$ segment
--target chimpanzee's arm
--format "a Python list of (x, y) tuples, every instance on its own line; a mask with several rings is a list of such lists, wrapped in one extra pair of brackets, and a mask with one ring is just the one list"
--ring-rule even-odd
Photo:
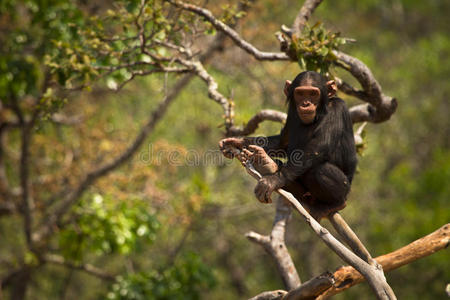
[(244, 138), (247, 145), (256, 145), (261, 147), (271, 156), (271, 152), (275, 153), (279, 150), (286, 150), (288, 143), (288, 131), (286, 125), (281, 131), (279, 135), (270, 136), (266, 137), (248, 137)]
[(344, 102), (342, 111), (343, 131), (340, 148), (341, 149), (340, 153), (342, 158), (342, 170), (349, 180), (351, 184), (353, 177), (356, 170), (357, 160), (356, 148), (355, 143), (353, 129), (353, 125), (349, 111)]
[(298, 150), (294, 151), (289, 155), (287, 163), (283, 164), (279, 169), (278, 174), (280, 181), (279, 186), (283, 186), (289, 183), (294, 181), (305, 173), (310, 169), (323, 163), (328, 160), (328, 147), (323, 142), (323, 137), (317, 137), (319, 138), (312, 139), (304, 150)]
[(310, 141), (310, 147), (306, 147), (305, 151), (294, 151), (289, 155), (287, 164), (280, 165), (277, 172), (273, 174), (264, 176), (260, 179), (255, 189), (256, 198), (265, 203), (270, 202), (270, 194), (278, 188), (281, 188), (293, 182), (308, 170), (313, 167), (325, 162), (327, 158), (327, 153), (323, 147), (318, 143), (321, 139)]

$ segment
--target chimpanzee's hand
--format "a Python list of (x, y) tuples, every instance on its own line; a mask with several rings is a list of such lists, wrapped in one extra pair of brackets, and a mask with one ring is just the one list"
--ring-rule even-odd
[(219, 147), (225, 157), (232, 159), (236, 155), (232, 152), (232, 148), (236, 148), (240, 150), (242, 150), (245, 144), (245, 142), (243, 138), (237, 138), (231, 137), (233, 138), (226, 138), (219, 141)]
[(272, 201), (270, 197), (272, 193), (273, 192), (277, 189), (283, 186), (283, 184), (280, 178), (279, 174), (275, 173), (276, 174), (265, 176), (264, 176), (259, 180), (257, 185), (256, 186), (254, 191), (257, 198), (260, 202), (265, 203), (271, 203)]

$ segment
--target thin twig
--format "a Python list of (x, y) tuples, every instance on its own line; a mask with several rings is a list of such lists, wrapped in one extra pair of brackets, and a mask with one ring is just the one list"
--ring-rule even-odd
[(64, 266), (69, 268), (86, 272), (86, 273), (100, 278), (106, 280), (110, 281), (114, 281), (115, 280), (115, 276), (100, 269), (92, 265), (72, 262), (65, 259), (61, 256), (52, 254), (46, 254), (43, 258), (44, 262), (52, 263)]

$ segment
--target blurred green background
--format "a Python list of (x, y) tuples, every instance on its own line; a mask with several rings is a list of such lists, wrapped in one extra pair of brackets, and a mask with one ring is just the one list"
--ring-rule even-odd
[[(28, 250), (23, 232), (23, 220), (20, 214), (0, 214), (0, 279), (27, 265), (26, 299), (245, 299), (267, 290), (284, 289), (276, 268), (262, 248), (247, 241), (244, 234), (251, 230), (264, 234), (271, 232), (274, 206), (260, 204), (253, 196), (254, 181), (237, 162), (222, 160), (218, 152), (208, 156), (223, 136), (221, 107), (208, 98), (205, 84), (196, 78), (185, 88), (138, 152), (130, 161), (89, 188), (63, 225), (54, 234), (48, 247), (50, 253), (57, 253), (69, 261), (89, 263), (120, 277), (115, 281), (103, 280), (84, 272), (49, 263), (39, 264), (39, 258)], [(450, 221), (450, 100), (450, 2), (446, 0), (421, 1), (417, 0), (348, 0), (344, 1), (324, 1), (315, 12), (311, 22), (322, 21), (326, 27), (357, 41), (343, 46), (342, 50), (360, 59), (369, 66), (386, 94), (398, 98), (398, 110), (388, 122), (368, 125), (366, 129), (367, 148), (361, 157), (347, 208), (341, 213), (375, 257), (390, 252), (439, 228)], [(57, 112), (80, 120), (69, 125), (51, 121), (51, 117), (42, 118), (32, 130), (29, 165), (35, 208), (45, 220), (45, 207), (62, 197), (61, 187), (72, 187), (86, 171), (116, 156), (129, 145), (163, 96), (166, 82), (173, 84), (177, 76), (154, 75), (135, 79), (118, 92), (111, 91), (103, 81), (93, 85), (90, 90), (69, 93), (66, 101), (40, 101), (48, 113)], [(27, 99), (36, 95), (42, 82), (45, 57), (61, 48), (57, 41), (75, 42), (77, 38), (72, 29), (84, 25), (86, 16), (102, 12), (111, 5), (101, 1), (7, 0), (0, 3), (0, 98), (5, 107), (0, 110), (0, 122), (13, 118), (7, 107), (12, 98), (18, 100), (26, 116), (32, 109)], [(285, 110), (282, 90), (285, 79), (293, 79), (300, 70), (297, 63), (279, 62), (258, 62), (228, 41), (223, 51), (215, 56), (208, 69), (218, 82), (220, 92), (234, 99), (237, 124), (242, 124), (262, 108)], [(450, 282), (450, 257), (447, 249), (388, 273), (386, 277), (399, 299), (445, 299), (445, 285)], [(260, 0), (255, 3), (238, 27), (238, 32), (260, 49), (277, 51), (278, 45), (273, 33), (283, 24), (291, 25), (303, 1), (278, 1)], [(287, 229), (287, 245), (303, 281), (341, 266), (343, 262), (324, 245), (295, 213)], [(19, 129), (12, 127), (2, 133), (1, 160), (11, 187), (19, 186), (21, 137)], [(370, 299), (374, 297), (367, 284), (360, 284), (335, 297), (335, 299)], [(281, 124), (266, 122), (256, 133), (270, 136), (279, 132)], [(207, 4), (214, 12), (230, 0)], [(3, 297), (12, 297), (12, 286), (18, 282), (4, 287)], [(350, 106), (359, 102), (340, 94)], [(199, 156), (197, 163), (186, 163), (195, 157)]]

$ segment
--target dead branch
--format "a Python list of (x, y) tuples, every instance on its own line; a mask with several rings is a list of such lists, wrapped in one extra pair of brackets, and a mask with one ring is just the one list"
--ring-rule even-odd
[[(271, 293), (281, 294), (285, 292), (285, 296), (278, 298), (268, 298), (260, 297), (259, 300), (272, 299), (288, 299), (292, 300), (309, 299), (313, 298), (317, 300), (321, 300), (326, 299), (364, 281), (364, 277), (356, 270), (350, 266), (344, 266), (336, 270), (330, 277), (334, 279), (334, 283), (330, 280), (327, 284), (322, 275), (309, 280), (296, 289), (288, 292), (279, 290), (271, 292), (265, 292), (259, 295), (271, 295)], [(428, 256), (448, 247), (450, 243), (450, 224), (446, 224), (434, 232), (411, 243), (393, 252), (374, 258), (383, 268), (387, 272), (391, 271), (420, 259)], [(315, 292), (311, 289), (305, 287), (308, 283), (312, 286), (325, 285), (329, 286), (320, 292)], [(308, 290), (308, 297), (299, 296), (293, 297), (300, 289)]]
[(285, 242), (285, 236), (286, 226), (291, 214), (291, 207), (281, 196), (276, 203), (276, 212), (273, 227), (270, 236), (263, 236), (254, 232), (250, 232), (245, 235), (251, 241), (261, 245), (274, 260), (283, 282), (287, 290), (291, 290), (301, 285), (301, 282), (293, 261), (287, 249)]
[(26, 240), (28, 247), (32, 248), (32, 241), (31, 239), (33, 223), (33, 211), (34, 207), (29, 176), (29, 170), (30, 148), (32, 130), (38, 113), (37, 109), (34, 111), (33, 116), (30, 122), (26, 122), (19, 107), (16, 102), (17, 108), (16, 112), (19, 120), (21, 133), (21, 147), (20, 154), (19, 173), (21, 192), (21, 212), (23, 213), (24, 221), (24, 229)]
[(251, 134), (255, 132), (259, 126), (263, 121), (272, 121), (277, 122), (284, 123), (287, 117), (286, 113), (280, 112), (281, 111), (272, 110), (266, 109), (268, 110), (262, 110), (256, 114), (241, 128), (235, 126), (231, 127), (227, 133), (228, 136), (246, 136)]
[(356, 255), (357, 255), (369, 264), (375, 267), (379, 267), (376, 262), (372, 258), (370, 254), (364, 245), (338, 212), (333, 212), (335, 213), (330, 214), (327, 218), (339, 234), (350, 247)]
[(71, 269), (83, 271), (87, 273), (88, 274), (98, 277), (104, 280), (113, 281), (115, 280), (115, 276), (104, 271), (92, 265), (88, 264), (84, 264), (72, 262), (68, 261), (61, 256), (57, 255), (50, 254), (46, 254), (42, 259), (46, 262), (61, 265), (67, 267)]
[(367, 121), (377, 123), (389, 120), (390, 116), (395, 112), (398, 105), (396, 99), (385, 95), (383, 93), (380, 85), (373, 75), (370, 69), (361, 61), (349, 55), (339, 51), (334, 51), (334, 53), (338, 58), (335, 64), (351, 73), (358, 81), (363, 89), (363, 91), (359, 91), (344, 84), (341, 84), (347, 92), (352, 91), (353, 95), (370, 104), (356, 106), (351, 108), (350, 111), (354, 123), (358, 122)]
[(230, 105), (228, 99), (219, 92), (218, 91), (218, 85), (214, 78), (207, 72), (202, 63), (198, 61), (180, 60), (181, 63), (191, 68), (195, 74), (203, 80), (208, 86), (208, 96), (213, 100), (221, 105), (224, 111), (226, 111)]
[(297, 210), (304, 218), (313, 230), (325, 243), (333, 251), (346, 262), (351, 265), (361, 273), (368, 281), (370, 286), (375, 293), (378, 299), (396, 299), (391, 288), (387, 283), (382, 270), (375, 268), (364, 261), (348, 249), (343, 245), (314, 219), (309, 214), (292, 194), (284, 190), (280, 189), (277, 192), (287, 199)]
[[(296, 198), (290, 193), (282, 189), (278, 189), (277, 192), (293, 205), (296, 210), (302, 215), (306, 222), (326, 245), (332, 250), (342, 259), (346, 262), (351, 265), (362, 274), (367, 280), (370, 286), (376, 295), (378, 299), (396, 299), (395, 295), (389, 285), (388, 285), (384, 276), (383, 270), (368, 264), (338, 241), (328, 230), (324, 228), (307, 212)], [(261, 175), (256, 171), (250, 163), (246, 163), (246, 169), (249, 174), (256, 179), (260, 179)]]
[[(449, 223), (430, 234), (415, 241), (391, 253), (380, 256), (374, 259), (383, 267), (385, 273), (417, 260), (428, 256), (443, 249), (447, 248), (450, 243), (450, 223)], [(328, 290), (322, 294), (319, 294), (317, 299), (325, 299), (331, 296), (339, 293), (355, 285), (364, 281), (364, 279), (359, 272), (350, 266), (344, 266), (335, 271), (334, 276), (336, 280), (336, 284)]]
[(323, 0), (306, 0), (303, 5), (295, 19), (292, 28), (292, 33), (294, 37), (300, 35), (302, 30), (311, 16), (314, 11), (317, 7), (322, 1)]
[(50, 118), (51, 121), (56, 124), (61, 125), (65, 125), (69, 126), (78, 124), (82, 122), (83, 120), (83, 116), (79, 115), (77, 116), (67, 116), (63, 114), (59, 113), (54, 113)]
[(209, 10), (192, 4), (185, 3), (181, 1), (171, 0), (164, 0), (175, 6), (194, 13), (205, 18), (209, 22), (219, 31), (223, 32), (229, 37), (241, 48), (245, 51), (250, 54), (254, 57), (259, 60), (290, 60), (289, 56), (282, 52), (264, 52), (259, 50), (254, 46), (250, 43), (241, 38), (239, 34), (232, 28), (216, 18)]
[(332, 273), (326, 272), (316, 278), (318, 280), (312, 279), (306, 282), (299, 287), (295, 289), (288, 292), (282, 299), (284, 300), (307, 299), (314, 299), (316, 295), (321, 293), (328, 289), (331, 284), (332, 286), (335, 282), (335, 280)]
[(277, 291), (272, 291), (264, 292), (255, 296), (255, 297), (250, 298), (249, 300), (278, 300), (283, 298), (283, 296), (287, 294), (287, 292), (283, 290), (275, 290)]

